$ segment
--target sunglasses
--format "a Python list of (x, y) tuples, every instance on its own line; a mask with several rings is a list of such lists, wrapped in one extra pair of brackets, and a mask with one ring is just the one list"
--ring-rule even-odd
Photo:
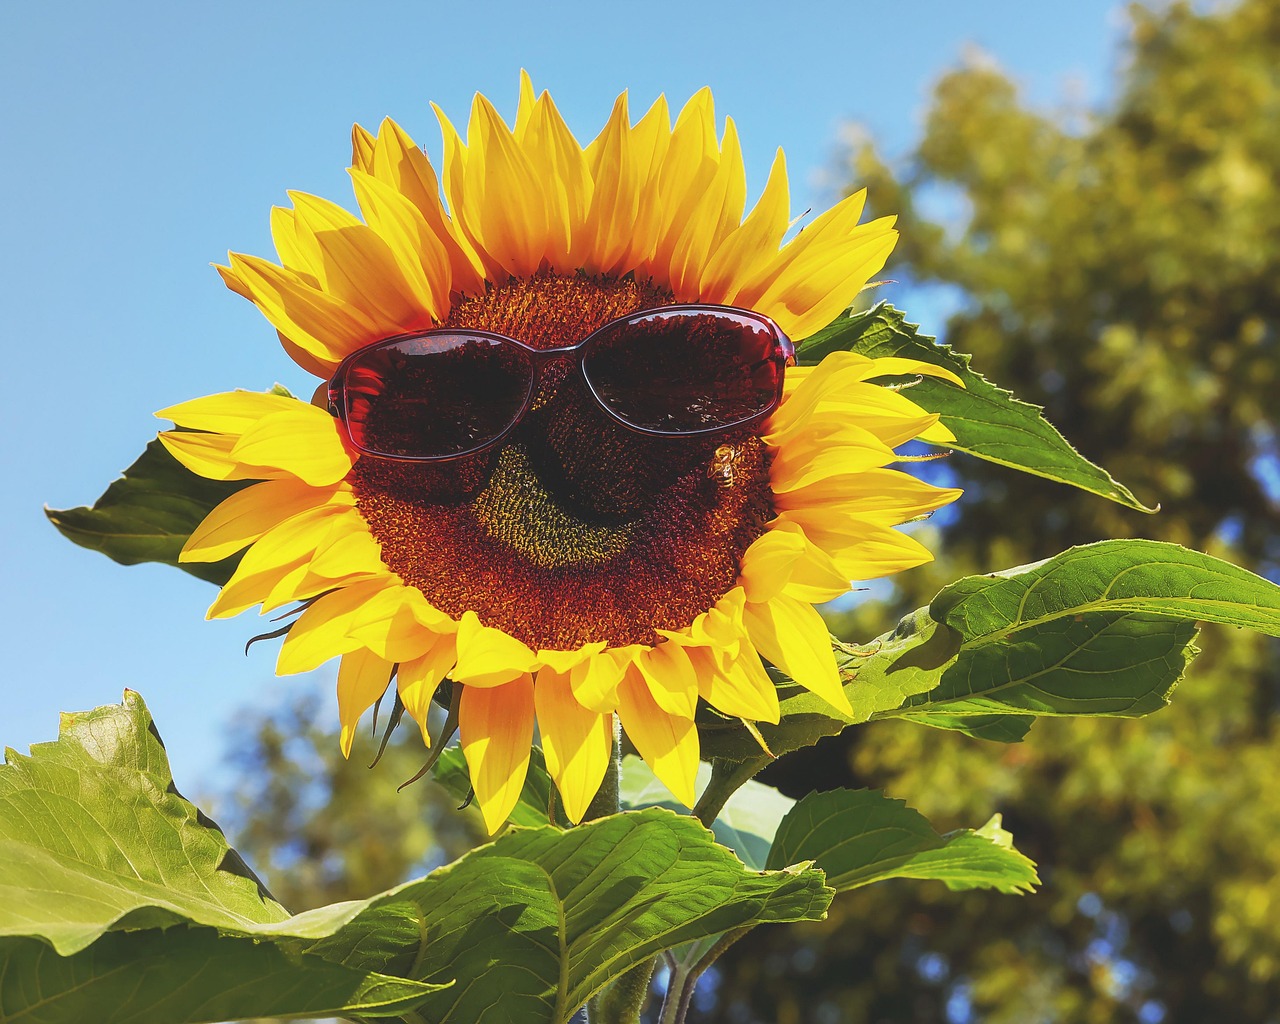
[(518, 340), (486, 331), (442, 328), (387, 339), (362, 348), (342, 361), (328, 385), (329, 410), (342, 424), (352, 446), (364, 455), (403, 461), (443, 461), (477, 453), (499, 442), (518, 425), (533, 403), (546, 367), (558, 360), (572, 360), (596, 403), (616, 422), (635, 432), (656, 437), (690, 437), (723, 433), (764, 419), (782, 400), (784, 368), (795, 363), (794, 346), (771, 319), (753, 311), (717, 305), (674, 305), (634, 312), (605, 325), (574, 346), (538, 350)]

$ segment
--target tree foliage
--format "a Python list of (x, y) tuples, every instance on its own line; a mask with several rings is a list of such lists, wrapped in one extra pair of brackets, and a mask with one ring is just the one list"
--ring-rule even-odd
[[(1163, 511), (1154, 517), (957, 454), (946, 465), (968, 492), (944, 528), (943, 560), (902, 579), (899, 607), (911, 607), (962, 571), (1039, 559), (1085, 539), (1143, 534), (1218, 552), (1275, 577), (1280, 568), (1276, 395), (1280, 374), (1280, 71), (1280, 8), (1267, 0), (1249, 0), (1204, 14), (1181, 4), (1155, 11), (1134, 7), (1125, 64), (1113, 102), (1093, 114), (1046, 114), (1030, 109), (1007, 76), (980, 60), (944, 76), (937, 84), (920, 146), (903, 161), (889, 164), (869, 145), (849, 153), (848, 178), (867, 185), (879, 210), (900, 212), (903, 235), (892, 272), (914, 289), (943, 287), (961, 298), (944, 338), (999, 383), (1046, 407), (1046, 417), (1089, 456)], [(808, 765), (795, 758), (771, 778), (796, 795), (817, 772), (838, 768), (860, 783), (912, 795), (940, 828), (1001, 810), (1024, 851), (1044, 867), (1046, 887), (1024, 902), (996, 903), (919, 887), (871, 887), (835, 904), (829, 922), (803, 927), (803, 942), (758, 932), (723, 961), (716, 1020), (1179, 1022), (1272, 1020), (1280, 995), (1280, 805), (1272, 780), (1280, 752), (1275, 713), (1280, 680), (1277, 644), (1250, 634), (1210, 627), (1200, 637), (1203, 654), (1170, 709), (1142, 722), (1040, 720), (1026, 744), (1002, 746), (884, 721), (823, 742)], [(839, 632), (863, 639), (881, 629), (885, 609), (867, 605), (839, 620)]]

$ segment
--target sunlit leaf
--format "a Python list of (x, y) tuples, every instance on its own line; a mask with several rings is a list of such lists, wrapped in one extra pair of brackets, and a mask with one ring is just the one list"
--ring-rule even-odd
[(28, 757), (10, 749), (0, 773), (0, 989), (0, 1021), (197, 1022), (266, 1014), (321, 1014), (351, 1011), (374, 1017), (407, 1011), (438, 987), (297, 952), (285, 939), (291, 930), (289, 914), (269, 896), (214, 823), (176, 792), (161, 742), (141, 697), (126, 691), (124, 703), (64, 716), (59, 740), (35, 746)]
[[(758, 728), (775, 755), (873, 718), (898, 717), (1008, 743), (1022, 738), (1035, 715), (1143, 716), (1165, 706), (1194, 653), (1195, 621), (1214, 621), (1280, 636), (1280, 587), (1231, 563), (1168, 543), (1149, 541), (1109, 541), (1074, 548), (1040, 563), (960, 580), (943, 589), (929, 606), (905, 617), (894, 632), (862, 647), (836, 644), (836, 654), (855, 715), (846, 718), (779, 673), (783, 721), (777, 726), (762, 724)], [(704, 754), (743, 760), (759, 758), (759, 746), (739, 725), (710, 717), (702, 721)], [(998, 716), (1013, 716), (1008, 725), (998, 724)]]
[(950, 369), (964, 381), (964, 389), (928, 376), (914, 383), (907, 394), (913, 402), (941, 418), (957, 439), (948, 446), (985, 460), (1087, 490), (1139, 511), (1154, 512), (1105, 471), (1080, 455), (1052, 424), (1043, 418), (1041, 407), (1022, 402), (969, 367), (970, 358), (917, 333), (917, 326), (906, 322), (903, 313), (884, 303), (840, 319), (807, 340), (798, 353), (803, 363), (815, 363), (830, 351), (851, 350), (870, 357), (903, 357), (928, 362)]
[(1001, 828), (998, 815), (979, 830), (962, 830), (939, 836), (920, 813), (875, 790), (837, 790), (810, 794), (798, 802), (781, 823), (767, 863), (771, 867), (812, 860), (827, 873), (828, 882), (841, 892), (890, 878), (942, 880), (950, 889), (993, 888), (1006, 893), (1025, 892), (1039, 883), (1034, 864), (1013, 848), (1011, 835)]

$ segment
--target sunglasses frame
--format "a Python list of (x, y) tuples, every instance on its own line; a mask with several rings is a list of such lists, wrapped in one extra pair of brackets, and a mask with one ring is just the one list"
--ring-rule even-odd
[[(726, 305), (688, 303), (655, 307), (634, 312), (611, 320), (574, 345), (548, 349), (537, 349), (518, 339), (485, 330), (438, 328), (392, 336), (362, 347), (343, 359), (328, 382), (328, 411), (337, 419), (350, 446), (365, 456), (401, 462), (446, 462), (480, 453), (499, 443), (523, 421), (538, 390), (545, 365), (569, 357), (597, 404), (613, 420), (633, 432), (652, 437), (683, 438), (725, 433), (764, 419), (776, 409), (782, 399), (785, 368), (796, 364), (794, 345), (771, 318), (755, 311)], [(776, 395), (764, 409), (732, 423), (695, 430), (675, 432), (652, 429), (630, 423), (606, 405), (583, 367), (583, 361), (592, 342), (605, 332), (619, 324), (670, 313), (725, 313), (746, 318), (766, 328), (772, 336), (772, 349), (768, 358), (776, 362), (778, 371)], [(529, 357), (532, 371), (527, 392), (511, 422), (492, 438), (471, 449), (444, 455), (416, 456), (393, 454), (369, 449), (355, 442), (347, 422), (346, 375), (352, 364), (373, 349), (392, 346), (405, 341), (440, 336), (479, 338), (517, 347)]]

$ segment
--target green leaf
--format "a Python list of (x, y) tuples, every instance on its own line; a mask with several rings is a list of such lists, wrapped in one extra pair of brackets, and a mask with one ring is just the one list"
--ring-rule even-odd
[(970, 358), (917, 333), (917, 325), (906, 323), (902, 312), (883, 302), (870, 309), (844, 317), (808, 339), (798, 352), (802, 363), (815, 363), (831, 351), (851, 350), (872, 358), (894, 356), (920, 360), (947, 368), (964, 380), (963, 390), (939, 379), (924, 377), (912, 386), (908, 397), (925, 410), (938, 413), (957, 440), (948, 446), (991, 462), (1080, 488), (1131, 508), (1150, 513), (1158, 511), (1143, 504), (1129, 490), (1083, 456), (1042, 416), (1043, 408), (1020, 401), (970, 368)]
[[(64, 536), (79, 545), (102, 553), (124, 566), (154, 561), (174, 566), (199, 578), (221, 585), (229, 579), (241, 559), (239, 554), (214, 563), (179, 563), (178, 556), (188, 537), (218, 503), (254, 481), (215, 481), (198, 476), (179, 463), (158, 440), (152, 440), (138, 459), (90, 506), (61, 510), (45, 508), (45, 515)], [(269, 393), (291, 398), (290, 392), (277, 382)]]
[(367, 900), (338, 904), (291, 917), (266, 894), (214, 825), (175, 792), (162, 745), (141, 699), (130, 692), (122, 705), (65, 717), (62, 737), (24, 756), (11, 751), (0, 778), (0, 1020), (32, 1022), (79, 1020), (166, 1024), (273, 1015), (356, 1013), (368, 1017), (402, 1014), (415, 1006), (427, 1020), (566, 1022), (594, 991), (668, 947), (760, 923), (821, 918), (833, 894), (818, 870), (751, 872), (694, 819), (657, 808), (617, 815), (567, 831), (548, 826), (513, 830), (447, 867)]
[[(869, 719), (896, 717), (1006, 743), (1025, 736), (1032, 717), (1065, 715), (1142, 716), (1164, 707), (1194, 652), (1195, 621), (1212, 621), (1280, 636), (1280, 586), (1220, 559), (1163, 542), (1122, 539), (1073, 548), (1043, 562), (958, 581), (943, 589), (930, 605), (905, 617), (894, 632), (862, 648), (836, 643), (836, 654), (855, 715), (846, 718), (781, 674), (777, 674), (784, 720), (777, 726), (762, 724), (758, 728), (773, 752), (780, 754)], [(759, 747), (738, 724), (709, 716), (702, 721), (704, 754), (742, 761), (760, 757)]]
[(358, 1013), (362, 1018), (398, 1017), (414, 1009), (437, 986), (391, 977), (284, 950), (279, 945), (220, 935), (212, 929), (177, 928), (111, 933), (72, 956), (63, 957), (39, 939), (0, 938), (0, 1019), (8, 1024), (169, 1024), (215, 1022), (267, 1016), (325, 1017)]
[(176, 792), (160, 739), (140, 696), (126, 691), (124, 703), (64, 717), (58, 741), (36, 745), (28, 756), (9, 749), (0, 772), (0, 978), (0, 1019), (8, 1021), (196, 1022), (266, 1014), (324, 1014), (351, 1011), (374, 1017), (407, 1011), (439, 987), (309, 956), (299, 958), (274, 937), (288, 935), (291, 920), (228, 844), (218, 827)]
[(196, 475), (176, 461), (158, 440), (152, 440), (141, 455), (92, 506), (60, 510), (45, 508), (45, 515), (62, 534), (76, 544), (100, 552), (125, 566), (153, 561), (173, 565), (200, 578), (220, 585), (229, 579), (239, 561), (238, 555), (213, 563), (179, 563), (178, 556), (187, 539), (212, 508), (251, 481), (212, 481)]
[(1039, 883), (1034, 864), (1013, 848), (1011, 835), (1002, 829), (997, 815), (980, 830), (962, 830), (939, 836), (923, 816), (900, 801), (870, 790), (836, 790), (811, 794), (799, 801), (781, 823), (767, 863), (771, 867), (812, 860), (827, 873), (828, 882), (841, 892), (889, 878), (938, 879), (954, 890), (991, 888), (1010, 894), (1028, 891)]
[[(758, 728), (773, 754), (779, 755), (811, 745), (824, 737), (837, 734), (849, 725), (867, 721), (878, 714), (900, 708), (908, 697), (935, 688), (942, 670), (956, 659), (963, 638), (959, 633), (939, 624), (922, 608), (904, 617), (893, 631), (862, 647), (831, 640), (854, 714), (847, 717), (775, 668), (768, 669), (778, 686), (782, 717), (777, 726), (759, 722)], [(702, 711), (699, 722), (703, 756), (743, 761), (761, 758), (762, 750), (737, 721)]]
[(1096, 611), (1148, 613), (1183, 620), (1210, 621), (1280, 636), (1280, 586), (1232, 563), (1169, 543), (1146, 540), (1112, 540), (1076, 547), (1043, 561), (997, 573), (962, 579), (944, 589), (930, 606), (931, 616), (962, 632), (971, 644), (998, 641), (1012, 624), (1023, 630), (1066, 613), (1083, 614)]
[(460, 984), (429, 997), (418, 1010), (425, 1019), (501, 1024), (510, 1021), (564, 1024), (595, 991), (667, 948), (733, 929), (771, 922), (821, 919), (832, 895), (819, 871), (802, 869), (763, 873), (750, 872), (695, 820), (658, 807), (603, 818), (566, 831), (555, 828), (514, 829), (449, 866), (367, 902), (349, 927), (301, 951), (391, 974), (409, 972), (427, 982), (457, 976)]
[(902, 714), (895, 716), (937, 729), (959, 732), (972, 738), (1004, 743), (1017, 743), (1023, 740), (1034, 723), (1036, 716), (1007, 714), (963, 715), (950, 715), (939, 713), (917, 716)]
[[(717, 841), (735, 852), (743, 863), (754, 870), (763, 870), (773, 838), (782, 819), (796, 802), (772, 787), (748, 780), (729, 797), (711, 827)], [(623, 757), (620, 796), (623, 808), (636, 809), (654, 806), (666, 807), (679, 812), (684, 808), (656, 777), (646, 762), (633, 754)], [(696, 788), (699, 796), (711, 781), (712, 766), (703, 761), (699, 766)]]
[(34, 746), (29, 757), (9, 749), (0, 772), (0, 935), (39, 936), (64, 955), (78, 952), (109, 930), (196, 924), (249, 932), (257, 926), (285, 920), (289, 915), (269, 894), (228, 843), (218, 827), (176, 792), (162, 745), (142, 699), (128, 690), (123, 703), (63, 717), (58, 741)]

